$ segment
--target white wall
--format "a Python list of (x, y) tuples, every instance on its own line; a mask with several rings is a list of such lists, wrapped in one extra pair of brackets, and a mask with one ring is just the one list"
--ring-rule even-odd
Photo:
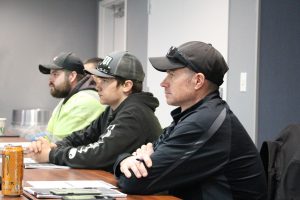
[[(228, 61), (229, 66), (228, 81), (228, 87), (227, 92), (228, 96), (227, 101), (233, 111), (244, 126), (254, 142), (256, 142), (257, 134), (256, 128), (257, 120), (257, 101), (258, 83), (257, 78), (258, 76), (257, 67), (258, 40), (258, 24), (259, 0), (230, 0), (229, 27), (229, 32), (228, 36), (229, 40), (228, 51), (229, 56)], [(247, 73), (246, 90), (245, 92), (240, 91), (240, 73)]]
[(38, 64), (51, 62), (53, 58), (61, 52), (65, 52), (72, 51), (83, 60), (91, 57), (95, 57), (97, 52), (97, 4), (97, 0), (53, 0), (49, 1), (33, 0), (0, 0), (0, 92), (0, 117), (6, 117), (8, 127), (11, 123), (12, 113), (12, 109), (25, 109), (40, 108), (52, 110), (57, 103), (58, 99), (54, 98), (50, 95), (48, 83), (48, 76), (42, 75), (38, 69)]
[[(157, 56), (164, 56), (167, 52), (170, 46), (178, 46), (185, 42), (195, 40), (211, 43), (214, 47), (220, 51), (227, 61), (228, 33), (228, 20), (229, 0), (149, 0), (149, 15), (148, 38), (148, 57)], [(147, 72), (147, 85), (150, 91), (154, 93), (160, 100), (160, 105), (156, 112), (157, 115), (163, 127), (168, 126), (172, 120), (170, 116), (170, 111), (175, 107), (168, 106), (165, 102), (163, 87), (162, 89), (159, 84), (164, 78), (165, 74), (154, 70), (149, 61), (148, 63)]]

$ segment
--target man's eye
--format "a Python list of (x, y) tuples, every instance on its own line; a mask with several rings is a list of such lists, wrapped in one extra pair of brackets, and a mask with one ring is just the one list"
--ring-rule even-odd
[(169, 76), (173, 77), (175, 75), (173, 74), (175, 73), (171, 72), (170, 71)]

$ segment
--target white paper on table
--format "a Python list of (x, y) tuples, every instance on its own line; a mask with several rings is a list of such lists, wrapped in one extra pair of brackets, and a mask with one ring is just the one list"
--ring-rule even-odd
[(27, 181), (32, 187), (45, 188), (96, 188), (100, 187), (109, 188), (116, 188), (115, 186), (104, 181), (98, 180), (80, 180), (76, 181), (74, 180), (72, 181)]
[(29, 164), (38, 163), (36, 161), (31, 158), (25, 157), (24, 160), (24, 164)]
[[(36, 161), (31, 158), (26, 158), (28, 157), (24, 158), (24, 164), (31, 164), (38, 163)], [(2, 159), (0, 159), (0, 163), (2, 163)], [(1, 157), (1, 156), (0, 155), (0, 157)]]
[(29, 183), (32, 187), (45, 188), (69, 188), (73, 187), (66, 182), (68, 181), (27, 181), (27, 183)]
[(89, 180), (81, 180), (79, 181), (69, 181), (67, 182), (73, 186), (73, 187), (78, 188), (90, 187), (91, 188), (97, 187), (112, 188), (116, 188), (115, 186), (104, 181), (98, 180), (93, 180), (95, 181)]
[(34, 162), (36, 163), (25, 163), (25, 169), (70, 169), (70, 167), (68, 166), (57, 165), (50, 163), (40, 163)]
[[(31, 158), (27, 157), (24, 157), (24, 164), (33, 164), (38, 163), (36, 161)], [(0, 163), (2, 163), (2, 159), (1, 160), (0, 158)], [(2, 155), (0, 155), (0, 157), (1, 159)]]

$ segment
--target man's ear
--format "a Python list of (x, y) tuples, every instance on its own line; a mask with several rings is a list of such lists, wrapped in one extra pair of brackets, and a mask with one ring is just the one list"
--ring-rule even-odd
[(203, 87), (205, 79), (205, 75), (202, 73), (196, 73), (194, 77), (195, 85), (195, 89), (199, 89)]
[(132, 86), (133, 88), (133, 82), (130, 80), (126, 80), (123, 84), (123, 91), (126, 93), (131, 92)]
[(77, 72), (73, 71), (69, 74), (68, 78), (71, 83), (72, 83), (76, 80), (77, 76)]

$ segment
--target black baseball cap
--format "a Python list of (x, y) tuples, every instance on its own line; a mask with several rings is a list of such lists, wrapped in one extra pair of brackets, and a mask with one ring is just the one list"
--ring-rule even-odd
[(182, 44), (177, 48), (172, 46), (166, 56), (162, 57), (154, 57), (148, 58), (154, 68), (158, 70), (164, 72), (171, 69), (175, 69), (185, 67), (187, 67), (196, 72), (199, 73), (199, 72), (204, 74), (206, 79), (211, 81), (219, 86), (223, 83), (224, 74), (228, 71), (228, 67), (223, 57), (218, 50), (217, 50), (210, 44), (198, 41), (193, 41)]
[(88, 73), (101, 77), (119, 77), (131, 80), (143, 81), (145, 76), (141, 62), (133, 55), (127, 51), (116, 51), (106, 56), (102, 62), (97, 64), (99, 65), (94, 69), (88, 69), (84, 70)]
[(46, 74), (50, 74), (50, 70), (53, 69), (63, 69), (71, 71), (75, 71), (80, 74), (84, 74), (84, 66), (81, 60), (73, 53), (72, 52), (66, 53), (63, 52), (53, 58), (53, 64), (39, 65), (39, 69), (41, 73)]

